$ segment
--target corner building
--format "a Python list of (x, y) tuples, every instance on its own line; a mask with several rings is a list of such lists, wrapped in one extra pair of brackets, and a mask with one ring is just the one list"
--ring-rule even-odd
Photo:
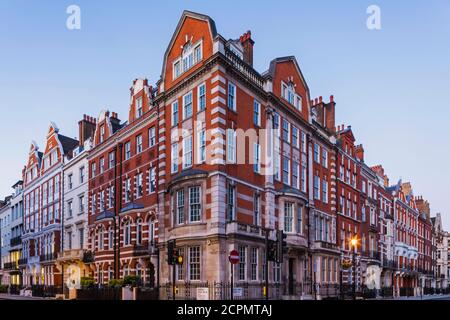
[[(261, 284), (265, 278), (265, 254), (264, 241), (266, 229), (270, 230), (269, 239), (275, 239), (275, 230), (284, 230), (287, 235), (288, 251), (285, 255), (283, 264), (269, 263), (270, 296), (309, 296), (313, 294), (337, 294), (336, 287), (339, 271), (339, 253), (335, 238), (336, 218), (333, 208), (335, 201), (332, 196), (335, 171), (333, 150), (334, 118), (334, 101), (325, 104), (317, 99), (313, 104), (317, 105), (312, 112), (308, 86), (294, 56), (274, 59), (265, 73), (259, 73), (253, 67), (253, 42), (250, 31), (235, 40), (227, 40), (217, 33), (214, 21), (207, 16), (185, 11), (182, 16), (164, 56), (163, 68), (154, 101), (158, 116), (159, 165), (158, 171), (158, 247), (161, 251), (160, 278), (162, 282), (171, 281), (171, 270), (165, 261), (167, 241), (174, 240), (185, 258), (185, 263), (176, 269), (176, 281), (181, 287), (187, 282), (200, 285), (205, 282), (222, 284), (230, 281), (230, 264), (227, 257), (231, 250), (238, 250), (241, 262), (234, 267), (236, 286), (247, 287), (249, 297), (261, 297)], [(314, 166), (314, 145), (321, 147), (320, 161)], [(225, 290), (215, 290), (209, 298), (226, 298)], [(313, 198), (313, 188), (320, 192)], [(314, 242), (314, 250), (307, 249)], [(306, 205), (312, 199), (313, 206)], [(313, 166), (318, 174), (313, 174)]]

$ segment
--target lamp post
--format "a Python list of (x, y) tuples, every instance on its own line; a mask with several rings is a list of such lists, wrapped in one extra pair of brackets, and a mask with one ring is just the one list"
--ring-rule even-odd
[(357, 247), (358, 241), (356, 237), (355, 237), (350, 240), (351, 247), (353, 248), (353, 263), (352, 261), (353, 269), (353, 300), (356, 300), (356, 259)]

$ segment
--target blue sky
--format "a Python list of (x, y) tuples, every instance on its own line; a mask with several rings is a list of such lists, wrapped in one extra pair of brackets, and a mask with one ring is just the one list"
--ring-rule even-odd
[[(154, 2), (133, 0), (123, 1), (89, 0), (50, 1), (1, 0), (0, 5), (0, 109), (3, 119), (0, 129), (1, 156), (0, 161), (0, 195), (10, 194), (10, 187), (20, 176), (31, 140), (36, 140), (43, 150), (48, 123), (53, 120), (65, 135), (77, 137), (77, 122), (84, 113), (97, 117), (101, 109), (107, 108), (116, 111), (125, 119), (127, 115), (130, 84), (135, 77), (147, 77), (153, 84), (159, 79), (163, 54), (183, 10), (187, 9), (210, 15), (215, 21), (219, 32), (226, 38), (236, 38), (250, 28), (255, 42), (255, 68), (261, 72), (267, 69), (270, 60), (277, 56), (296, 55), (310, 88), (312, 97), (334, 94), (337, 102), (337, 124), (352, 125), (358, 143), (363, 143), (366, 151), (366, 162), (370, 165), (382, 163), (393, 184), (400, 178), (412, 182), (416, 195), (422, 195), (431, 202), (433, 213), (442, 212), (446, 227), (450, 230), (450, 201), (448, 160), (450, 156), (450, 137), (448, 133), (450, 111), (447, 94), (450, 81), (450, 2), (443, 0), (417, 1), (297, 1), (208, 1), (202, 0)], [(66, 9), (71, 3), (81, 7), (81, 30), (69, 31), (66, 27)], [(371, 31), (366, 28), (367, 7), (374, 4), (381, 8), (381, 30)]]

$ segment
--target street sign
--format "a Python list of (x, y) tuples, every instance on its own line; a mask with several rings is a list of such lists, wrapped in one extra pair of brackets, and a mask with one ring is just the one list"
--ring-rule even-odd
[(238, 264), (240, 260), (238, 251), (234, 250), (230, 252), (229, 259), (230, 263), (236, 265), (234, 264)]

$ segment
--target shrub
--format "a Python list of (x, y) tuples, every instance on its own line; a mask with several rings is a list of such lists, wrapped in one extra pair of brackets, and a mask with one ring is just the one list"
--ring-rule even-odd
[(139, 276), (131, 275), (127, 275), (129, 276), (125, 276), (123, 280), (123, 285), (126, 286), (137, 287), (140, 282), (140, 278)]
[(4, 285), (0, 285), (0, 293), (7, 293), (8, 291), (8, 286)]
[(114, 287), (119, 287), (123, 286), (123, 280), (121, 279), (113, 279), (109, 281), (109, 286)]
[(89, 277), (81, 277), (80, 282), (81, 287), (86, 288), (91, 287), (95, 285), (95, 282), (93, 278)]

